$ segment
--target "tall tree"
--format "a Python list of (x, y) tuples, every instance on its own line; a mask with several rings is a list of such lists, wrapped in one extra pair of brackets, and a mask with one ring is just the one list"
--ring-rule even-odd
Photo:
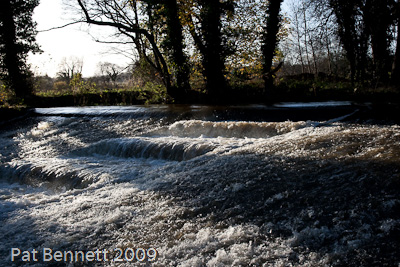
[(234, 12), (228, 16), (224, 17), (223, 24), (223, 32), (226, 39), (227, 37), (227, 44), (231, 53), (227, 56), (225, 65), (228, 73), (226, 74), (228, 78), (234, 78), (230, 82), (235, 82), (235, 77), (240, 77), (240, 79), (251, 79), (260, 76), (262, 67), (261, 60), (261, 49), (263, 26), (265, 19), (265, 9), (267, 6), (267, 1), (241, 0), (234, 0)]
[(262, 47), (263, 61), (263, 75), (265, 83), (265, 92), (268, 93), (273, 86), (273, 76), (280, 67), (278, 67), (272, 70), (273, 59), (276, 54), (276, 50), (278, 42), (278, 34), (281, 23), (280, 11), (282, 0), (270, 0), (266, 13), (267, 17), (265, 31), (263, 35), (263, 43)]
[(221, 21), (221, 16), (224, 10), (220, 1), (212, 1), (202, 0), (201, 3), (202, 7), (200, 15), (201, 19), (201, 30), (204, 42), (202, 47), (203, 65), (206, 79), (206, 84), (208, 91), (212, 97), (220, 98), (224, 93), (226, 86), (224, 75), (225, 66), (224, 64), (226, 55), (223, 46), (221, 28), (222, 28)]
[(233, 1), (226, 0), (226, 1), (217, 0), (213, 1), (205, 0), (200, 0), (192, 6), (192, 11), (185, 14), (187, 19), (190, 33), (192, 36), (196, 46), (200, 52), (201, 56), (203, 72), (206, 82), (206, 89), (212, 101), (219, 101), (223, 99), (225, 92), (226, 94), (227, 85), (225, 77), (225, 65), (226, 57), (232, 52), (223, 33), (222, 16), (229, 12), (233, 13), (234, 8)]
[(102, 62), (98, 64), (98, 65), (101, 75), (106, 77), (107, 81), (111, 81), (112, 82), (114, 87), (118, 86), (117, 85), (116, 82), (118, 78), (126, 68), (124, 68), (116, 64), (108, 62)]
[(61, 61), (59, 65), (59, 69), (57, 73), (57, 78), (62, 80), (69, 84), (70, 82), (77, 73), (82, 74), (83, 64), (83, 59), (81, 58), (73, 57), (69, 57), (68, 60), (65, 56)]
[(179, 18), (179, 8), (178, 4), (176, 0), (165, 0), (161, 1), (164, 8), (164, 13), (166, 20), (166, 37), (164, 43), (170, 59), (172, 63), (172, 68), (174, 71), (176, 79), (176, 90), (173, 94), (178, 102), (184, 98), (190, 88), (189, 79), (189, 67), (187, 58), (184, 52), (183, 31), (181, 22)]
[(363, 75), (365, 68), (364, 63), (367, 56), (367, 42), (370, 35), (363, 21), (361, 12), (362, 0), (351, 0), (344, 2), (337, 0), (329, 0), (330, 7), (331, 7), (335, 14), (336, 20), (338, 27), (338, 34), (345, 51), (346, 51), (346, 56), (350, 65), (350, 75), (352, 83), (359, 80)]
[[(89, 24), (112, 27), (116, 29), (118, 33), (130, 39), (131, 43), (135, 45), (140, 57), (145, 59), (160, 75), (168, 93), (171, 93), (172, 84), (166, 60), (161, 52), (154, 33), (154, 29), (151, 28), (152, 3), (149, 1), (145, 3), (143, 8), (146, 14), (139, 14), (136, 1), (126, 0), (122, 1), (94, 0), (77, 0), (79, 6), (83, 13), (83, 19)], [(149, 20), (145, 22), (141, 21), (147, 15)], [(147, 50), (148, 45), (150, 47), (151, 55)]]
[(29, 70), (26, 61), (28, 53), (31, 52), (35, 53), (40, 51), (35, 39), (36, 33), (36, 24), (32, 19), (33, 9), (39, 4), (39, 0), (26, 0), (22, 1), (14, 0), (2, 0), (0, 6), (0, 72), (1, 78), (7, 86), (13, 89), (18, 98), (23, 98), (32, 93), (33, 86), (29, 81)]
[(391, 70), (390, 45), (392, 40), (391, 27), (394, 23), (395, 19), (392, 13), (394, 9), (394, 1), (390, 0), (367, 0), (364, 6), (364, 23), (368, 30), (371, 36), (371, 44), (374, 68), (373, 70), (375, 78), (380, 82), (387, 83), (389, 78), (389, 73)]
[[(182, 30), (182, 26), (179, 19), (179, 7), (176, 0), (165, 0), (167, 1), (153, 0), (136, 1), (128, 0), (117, 1), (99, 0), (77, 0), (86, 22), (90, 24), (113, 27), (122, 35), (129, 38), (136, 48), (141, 59), (147, 61), (160, 75), (169, 95), (175, 99), (182, 99), (189, 88), (189, 70), (186, 57), (183, 51), (184, 49)], [(176, 77), (174, 84), (171, 78), (171, 69), (172, 75)], [(166, 53), (161, 50), (164, 46)]]
[[(391, 70), (391, 45), (393, 40), (393, 36), (391, 29), (395, 24), (396, 19), (394, 15), (395, 3), (393, 0), (350, 0), (345, 2), (337, 0), (329, 0), (330, 6), (335, 14), (338, 27), (338, 33), (350, 64), (351, 74), (351, 81), (364, 81), (366, 71), (370, 72), (375, 83), (375, 85), (380, 84), (386, 84), (389, 80), (389, 73)], [(372, 68), (368, 67), (369, 49), (372, 51)]]

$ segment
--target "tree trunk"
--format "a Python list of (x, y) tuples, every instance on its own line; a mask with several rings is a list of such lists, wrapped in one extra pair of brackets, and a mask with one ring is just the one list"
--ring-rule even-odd
[(171, 89), (169, 93), (171, 97), (175, 99), (178, 103), (184, 101), (185, 95), (187, 95), (187, 91), (190, 90), (189, 77), (189, 69), (186, 56), (183, 51), (184, 47), (183, 42), (182, 25), (179, 19), (178, 10), (178, 6), (176, 0), (164, 0), (164, 4), (166, 15), (167, 31), (168, 39), (166, 45), (170, 53), (172, 62), (174, 63), (174, 67), (176, 75), (176, 90)]
[(332, 73), (332, 58), (330, 48), (330, 44), (328, 34), (326, 34), (326, 45), (328, 60), (328, 72), (330, 76)]
[(298, 15), (296, 10), (295, 15), (296, 25), (296, 29), (297, 43), (299, 52), (300, 60), (302, 68), (302, 73), (305, 73), (305, 67), (302, 53), (301, 42), (299, 26), (298, 23), (299, 25)]
[(389, 78), (389, 71), (391, 70), (390, 61), (389, 49), (390, 39), (389, 32), (390, 26), (392, 22), (391, 13), (388, 1), (378, 0), (368, 0), (366, 6), (366, 18), (365, 25), (369, 28), (371, 35), (371, 42), (373, 59), (375, 76), (378, 82), (382, 83), (386, 83)]
[(308, 45), (307, 38), (308, 32), (307, 23), (306, 12), (304, 6), (302, 7), (303, 11), (304, 27), (304, 40), (305, 52), (307, 61), (308, 69), (308, 73), (312, 73), (310, 60), (309, 58)]
[(357, 61), (356, 50), (358, 44), (356, 40), (357, 36), (355, 26), (355, 9), (354, 3), (350, 2), (343, 2), (336, 0), (330, 0), (330, 4), (334, 11), (336, 18), (339, 30), (339, 36), (344, 48), (346, 52), (346, 56), (349, 61), (350, 67), (350, 76), (352, 84), (354, 84), (357, 67), (356, 66)]
[(0, 13), (0, 22), (2, 22), (3, 33), (2, 34), (3, 43), (4, 55), (3, 61), (4, 67), (8, 73), (8, 82), (10, 87), (15, 91), (16, 97), (21, 98), (28, 96), (32, 93), (32, 86), (29, 85), (26, 74), (23, 73), (24, 64), (21, 60), (18, 54), (19, 50), (18, 46), (16, 42), (16, 28), (13, 16), (14, 14), (11, 2), (10, 0), (3, 0), (2, 7)]
[(221, 22), (222, 8), (220, 1), (212, 1), (202, 0), (201, 19), (201, 29), (204, 41), (204, 45), (202, 53), (203, 59), (202, 58), (203, 63), (204, 73), (206, 80), (206, 87), (210, 96), (212, 101), (220, 101), (223, 97), (227, 87), (224, 75), (225, 67), (225, 59), (224, 50), (222, 44)]
[[(154, 54), (155, 62), (152, 62), (148, 56), (142, 51), (138, 51), (141, 56), (160, 73), (163, 82), (167, 89), (167, 91), (171, 89), (171, 81), (170, 76), (166, 62), (157, 44), (153, 34), (147, 30), (143, 28), (141, 28), (139, 24), (125, 24), (123, 19), (117, 20), (120, 18), (111, 16), (110, 21), (99, 20), (93, 19), (89, 13), (90, 10), (87, 9), (82, 0), (77, 0), (77, 1), (83, 12), (85, 20), (88, 24), (92, 24), (102, 26), (108, 26), (113, 27), (117, 29), (124, 34), (130, 37), (134, 41), (136, 45), (144, 50), (143, 45), (140, 45), (140, 41), (138, 40), (138, 36), (144, 36), (149, 42)], [(152, 14), (150, 12), (149, 16), (150, 16), (149, 27), (152, 28), (151, 24), (152, 22), (151, 20)], [(150, 4), (149, 2), (148, 11), (151, 12)], [(131, 35), (131, 33), (135, 33), (135, 36)], [(94, 17), (98, 17), (95, 14)]]
[(314, 70), (314, 74), (318, 75), (318, 71), (317, 58), (314, 45), (313, 40), (312, 42), (312, 37), (310, 36), (309, 40), (312, 53), (313, 60)]
[(280, 15), (279, 17), (281, 2), (282, 4), (283, 0), (270, 0), (267, 12), (267, 17), (268, 15), (265, 31), (263, 35), (263, 43), (262, 47), (263, 61), (263, 76), (265, 84), (265, 92), (267, 95), (271, 93), (271, 90), (273, 86), (273, 74), (276, 73), (272, 71), (272, 64), (276, 49), (278, 41), (277, 35), (280, 27)]

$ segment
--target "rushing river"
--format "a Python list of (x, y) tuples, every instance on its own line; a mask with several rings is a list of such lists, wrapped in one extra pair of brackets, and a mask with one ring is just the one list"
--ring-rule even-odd
[[(43, 257), (44, 249), (63, 252), (110, 251), (107, 260), (115, 259), (121, 251), (124, 262), (106, 262), (86, 257), (84, 262), (78, 260), (53, 262), (53, 266), (132, 266), (130, 259), (132, 251), (144, 256), (145, 265), (162, 266), (399, 266), (400, 260), (400, 126), (396, 124), (362, 120), (335, 120), (311, 118), (275, 121), (267, 113), (282, 114), (278, 107), (271, 111), (259, 106), (244, 108), (219, 108), (195, 106), (155, 106), (149, 107), (38, 108), (32, 116), (2, 127), (0, 133), (0, 266), (32, 264), (48, 266)], [(332, 115), (331, 119), (342, 116), (351, 111)]]

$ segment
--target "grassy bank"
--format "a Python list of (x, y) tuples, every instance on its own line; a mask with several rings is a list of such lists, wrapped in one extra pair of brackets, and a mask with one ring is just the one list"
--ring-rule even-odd
[(107, 105), (130, 105), (152, 103), (154, 103), (148, 99), (153, 99), (153, 96), (144, 97), (140, 92), (136, 91), (108, 91), (104, 92), (93, 92), (73, 94), (53, 95), (50, 94), (46, 95), (36, 95), (29, 101), (29, 105), (37, 107), (64, 106), (84, 106)]
[(272, 91), (273, 98), (279, 101), (326, 101), (330, 100), (343, 101), (341, 100), (364, 102), (395, 102), (400, 103), (400, 90), (397, 88), (389, 86), (382, 86), (374, 88), (360, 84), (353, 84), (348, 80), (329, 77), (321, 77), (310, 79), (297, 75), (298, 76), (290, 76), (279, 79), (273, 92)]
[[(327, 78), (316, 78), (310, 79), (306, 77), (298, 76), (289, 76), (276, 79), (275, 87), (271, 90), (266, 91), (262, 80), (248, 80), (238, 83), (230, 84), (230, 87), (222, 97), (218, 101), (208, 98), (206, 94), (199, 91), (190, 91), (183, 100), (183, 103), (190, 104), (213, 104), (217, 103), (226, 104), (260, 104), (281, 102), (288, 101), (292, 102), (331, 101), (341, 101), (374, 102), (383, 103), (387, 102), (396, 103), (400, 103), (400, 93), (398, 89), (391, 87), (383, 87), (373, 88), (356, 85), (352, 85), (348, 80)], [(151, 83), (147, 83), (142, 87), (102, 88), (91, 86), (82, 86), (74, 88), (44, 90), (37, 87), (36, 93), (29, 98), (21, 100), (16, 100), (11, 93), (5, 94), (3, 93), (0, 104), (4, 107), (13, 106), (19, 107), (23, 105), (30, 107), (82, 106), (111, 105), (129, 105), (174, 103), (172, 99), (168, 98), (165, 88), (159, 84)]]

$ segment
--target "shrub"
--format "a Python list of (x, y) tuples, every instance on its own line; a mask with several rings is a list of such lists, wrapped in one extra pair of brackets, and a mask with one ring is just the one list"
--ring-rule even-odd
[(7, 106), (13, 103), (10, 103), (15, 96), (13, 92), (9, 89), (8, 89), (6, 85), (1, 82), (0, 83), (0, 105), (3, 106)]
[(166, 103), (167, 99), (167, 95), (166, 88), (160, 84), (151, 82), (147, 82), (142, 88), (138, 89), (139, 95), (138, 99), (140, 100), (144, 100), (145, 104)]
[(92, 92), (90, 93), (96, 92), (96, 84), (92, 82), (88, 81), (84, 81), (81, 73), (76, 73), (72, 78), (69, 85), (74, 93), (87, 93)]
[(64, 81), (58, 81), (54, 83), (53, 88), (54, 90), (59, 91), (64, 91), (69, 89), (69, 88), (68, 84)]

